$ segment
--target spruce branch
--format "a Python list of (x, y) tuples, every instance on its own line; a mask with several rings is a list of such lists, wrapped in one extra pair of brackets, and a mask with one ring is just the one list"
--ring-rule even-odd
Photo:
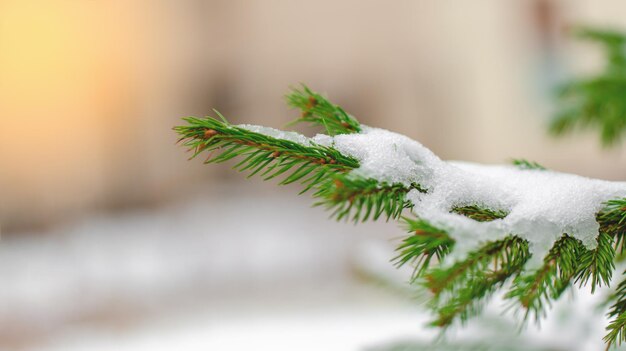
[[(447, 230), (440, 228), (420, 217), (403, 218), (404, 210), (414, 208), (408, 197), (410, 191), (429, 192), (419, 184), (388, 183), (363, 176), (355, 170), (361, 166), (359, 161), (338, 151), (333, 145), (319, 144), (307, 139), (273, 130), (266, 135), (250, 127), (231, 125), (220, 115), (221, 119), (187, 117), (186, 125), (173, 128), (181, 137), (180, 142), (192, 152), (192, 158), (205, 154), (207, 163), (218, 163), (236, 159), (235, 170), (249, 172), (249, 177), (258, 174), (266, 180), (282, 177), (280, 184), (302, 183), (305, 191), (312, 189), (318, 205), (330, 210), (335, 218), (356, 221), (376, 220), (382, 217), (404, 221), (409, 233), (397, 248), (397, 255), (393, 260), (397, 266), (411, 264), (414, 268), (411, 281), (418, 281), (433, 293), (433, 307), (438, 317), (432, 324), (445, 327), (458, 320), (462, 322), (480, 311), (481, 303), (506, 282), (512, 280), (512, 286), (506, 296), (526, 311), (526, 319), (530, 316), (537, 318), (545, 314), (546, 307), (559, 298), (565, 290), (574, 282), (591, 287), (593, 293), (597, 287), (609, 284), (616, 259), (616, 251), (623, 254), (626, 231), (626, 199), (609, 200), (596, 216), (600, 231), (595, 250), (588, 250), (577, 240), (566, 234), (554, 243), (539, 268), (527, 272), (523, 267), (530, 257), (528, 242), (512, 233), (504, 239), (486, 242), (457, 262), (443, 262), (444, 258), (458, 245)], [(299, 120), (323, 126), (330, 135), (360, 132), (361, 127), (355, 119), (340, 108), (306, 87), (287, 95), (291, 105), (304, 110), (305, 116)], [(610, 345), (624, 341), (626, 322), (626, 282), (619, 286), (609, 315), (613, 320), (607, 329), (606, 343)], [(449, 211), (479, 222), (488, 222), (506, 218), (509, 211), (490, 207), (477, 203), (471, 203), (454, 207)], [(540, 164), (523, 160), (513, 160), (514, 164), (522, 169), (537, 170), (544, 169)]]
[(595, 42), (603, 46), (605, 52), (606, 62), (603, 71), (591, 77), (575, 79), (560, 86), (557, 91), (560, 109), (550, 123), (549, 130), (553, 135), (561, 135), (571, 132), (578, 126), (585, 128), (599, 128), (602, 145), (606, 147), (614, 145), (620, 142), (626, 129), (626, 35), (617, 31), (586, 28), (579, 28), (573, 32), (577, 37)]
[(486, 242), (480, 249), (470, 252), (464, 260), (455, 262), (451, 267), (437, 267), (430, 271), (426, 276), (426, 286), (436, 297), (440, 296), (442, 292), (455, 290), (456, 287), (463, 285), (468, 278), (489, 268), (491, 262), (495, 265), (502, 264), (511, 261), (504, 258), (508, 257), (509, 249), (514, 246), (520, 246), (525, 245), (527, 250), (527, 242), (514, 236), (510, 236), (502, 240)]
[(239, 171), (250, 171), (248, 178), (262, 171), (261, 175), (266, 180), (285, 174), (284, 179), (278, 184), (288, 184), (299, 181), (306, 186), (303, 192), (325, 180), (330, 174), (347, 172), (360, 166), (358, 161), (341, 153), (330, 147), (313, 144), (309, 146), (305, 146), (290, 140), (279, 139), (229, 124), (226, 120), (219, 120), (209, 117), (203, 119), (192, 117), (184, 118), (188, 125), (174, 128), (181, 136), (180, 141), (193, 152), (193, 158), (204, 152), (209, 154), (204, 163), (219, 163), (243, 156), (243, 160), (236, 164), (233, 168)]
[(249, 177), (259, 174), (267, 181), (283, 174), (284, 178), (279, 184), (289, 184), (299, 180), (305, 187), (302, 193), (316, 187), (315, 197), (321, 199), (315, 204), (334, 211), (333, 216), (339, 220), (351, 218), (356, 222), (371, 219), (377, 220), (384, 213), (388, 219), (397, 219), (404, 209), (411, 207), (405, 195), (413, 188), (421, 192), (426, 191), (418, 184), (413, 184), (407, 187), (401, 184), (389, 184), (353, 175), (345, 175), (349, 171), (359, 167), (358, 160), (343, 155), (333, 148), (314, 144), (307, 146), (291, 141), (272, 137), (230, 124), (224, 119), (220, 120), (210, 117), (202, 118), (189, 117), (184, 119), (189, 125), (174, 128), (181, 135), (180, 142), (193, 152), (192, 159), (203, 153), (209, 153), (205, 163), (222, 163), (238, 157), (243, 159), (232, 168), (241, 171), (250, 171)]
[(623, 313), (616, 316), (610, 323), (606, 328), (608, 332), (603, 339), (607, 345), (607, 350), (613, 345), (621, 345), (626, 339), (626, 314)]
[(293, 88), (291, 92), (285, 96), (289, 106), (302, 110), (302, 116), (290, 124), (295, 124), (305, 122), (324, 127), (328, 135), (347, 134), (360, 132), (361, 128), (359, 122), (340, 107), (332, 103), (318, 93), (314, 92), (303, 84), (301, 89)]
[(355, 222), (364, 221), (370, 218), (377, 220), (382, 214), (386, 215), (387, 220), (399, 218), (403, 210), (412, 207), (411, 203), (406, 199), (406, 195), (410, 190), (415, 189), (421, 192), (426, 192), (416, 183), (408, 187), (402, 184), (394, 184), (382, 183), (374, 179), (351, 175), (336, 174), (333, 179), (320, 185), (314, 196), (320, 199), (314, 206), (322, 206), (331, 211), (336, 220), (351, 219)]
[(626, 65), (626, 53), (624, 53), (624, 45), (626, 45), (626, 35), (620, 31), (612, 29), (603, 29), (588, 27), (581, 27), (574, 29), (573, 34), (581, 39), (592, 41), (601, 45), (602, 45), (608, 60), (607, 61), (607, 70), (611, 71), (614, 70), (624, 73), (623, 70)]
[(484, 244), (481, 248), (468, 254), (467, 258), (454, 264), (448, 268), (435, 268), (427, 273), (425, 286), (434, 294), (433, 306), (439, 316), (431, 324), (440, 327), (446, 327), (450, 325), (457, 319), (463, 322), (480, 311), (481, 302), (509, 279), (521, 272), (525, 263), (530, 257), (528, 245), (526, 241), (515, 236), (509, 236), (504, 239)]
[(549, 252), (544, 258), (542, 266), (530, 274), (523, 274), (519, 275), (514, 279), (511, 290), (507, 293), (505, 297), (517, 301), (525, 311), (524, 319), (533, 316), (536, 321), (545, 316), (546, 307), (551, 306), (551, 301), (558, 299), (569, 286), (578, 270), (578, 258), (581, 252), (585, 250), (581, 242), (565, 234), (553, 246)]
[(469, 205), (467, 206), (454, 207), (451, 212), (462, 215), (474, 220), (481, 222), (487, 222), (499, 219), (505, 218), (508, 214), (508, 212), (503, 210), (496, 210), (483, 207), (476, 205)]
[(601, 287), (604, 283), (607, 287), (610, 283), (612, 273), (615, 268), (614, 264), (615, 254), (615, 250), (613, 246), (613, 240), (611, 236), (605, 232), (601, 232), (597, 238), (597, 247), (592, 250), (587, 250), (578, 257), (579, 262), (579, 266), (575, 282), (580, 283), (580, 287), (588, 285), (591, 279), (591, 292), (595, 292), (596, 287)]
[(620, 254), (624, 254), (624, 243), (626, 236), (626, 199), (616, 199), (607, 201), (602, 211), (597, 214), (596, 219), (600, 226), (602, 231), (610, 235), (614, 240), (614, 249)]
[(414, 267), (413, 274), (411, 280), (414, 281), (422, 276), (430, 266), (433, 257), (439, 262), (449, 253), (454, 244), (454, 240), (442, 229), (435, 227), (427, 221), (419, 218), (413, 219), (404, 217), (407, 229), (410, 235), (405, 238), (396, 250), (399, 254), (392, 260), (398, 268), (408, 263)]
[[(616, 291), (610, 299), (615, 301), (608, 312), (608, 317), (613, 318), (606, 329), (607, 333), (604, 338), (604, 340), (609, 347), (613, 344), (621, 345), (626, 339), (626, 280), (622, 280), (617, 287)], [(626, 275), (625, 271), (622, 275)]]

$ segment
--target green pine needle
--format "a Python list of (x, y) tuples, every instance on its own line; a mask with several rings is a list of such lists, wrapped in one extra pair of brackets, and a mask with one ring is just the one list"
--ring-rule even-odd
[(442, 327), (450, 326), (457, 319), (464, 322), (470, 317), (480, 312), (482, 301), (500, 287), (510, 278), (515, 276), (521, 272), (526, 262), (530, 257), (528, 245), (526, 241), (515, 236), (510, 236), (504, 239), (484, 244), (481, 248), (468, 254), (466, 259), (457, 262), (448, 268), (437, 267), (427, 273), (425, 285), (434, 295), (433, 306), (438, 316), (431, 324), (435, 326)]
[(540, 318), (544, 317), (546, 308), (551, 306), (551, 301), (558, 299), (569, 286), (578, 269), (578, 258), (581, 252), (585, 250), (581, 242), (567, 235), (565, 235), (556, 242), (544, 259), (541, 267), (531, 273), (521, 274), (514, 279), (511, 290), (506, 294), (506, 298), (516, 300), (525, 311), (525, 320), (532, 316), (538, 322)]
[(414, 281), (423, 275), (430, 266), (433, 257), (439, 262), (449, 253), (454, 244), (454, 240), (450, 238), (445, 231), (432, 225), (428, 221), (418, 218), (413, 219), (404, 217), (403, 219), (406, 223), (408, 231), (411, 235), (407, 236), (396, 250), (399, 254), (392, 260), (398, 268), (408, 263), (413, 265), (414, 269), (412, 277), (412, 281)]
[(436, 296), (440, 296), (442, 292), (455, 290), (457, 286), (463, 286), (466, 280), (475, 273), (483, 271), (489, 268), (492, 263), (496, 266), (511, 262), (509, 258), (510, 253), (509, 248), (520, 246), (514, 253), (519, 254), (519, 248), (526, 247), (520, 251), (527, 251), (527, 242), (514, 236), (510, 236), (504, 239), (496, 241), (488, 242), (477, 250), (469, 253), (466, 259), (456, 262), (450, 267), (439, 267), (435, 268), (428, 273), (426, 287)]
[(203, 118), (188, 117), (184, 119), (189, 125), (174, 128), (181, 136), (180, 141), (193, 152), (192, 159), (202, 153), (209, 153), (205, 163), (220, 163), (239, 157), (243, 159), (232, 168), (241, 171), (250, 171), (249, 177), (259, 173), (266, 180), (272, 179), (278, 176), (283, 176), (283, 180), (278, 184), (289, 184), (295, 182), (300, 182), (306, 186), (305, 191), (318, 184), (328, 179), (331, 174), (344, 173), (359, 167), (358, 161), (350, 157), (345, 156), (333, 148), (314, 144), (307, 146), (288, 140), (279, 139), (245, 129), (211, 117)]
[(487, 222), (496, 220), (504, 218), (508, 215), (508, 211), (491, 209), (475, 205), (470, 205), (466, 206), (455, 207), (450, 211), (457, 214), (463, 215), (474, 220), (481, 222)]
[[(609, 346), (613, 344), (621, 345), (626, 339), (626, 280), (623, 280), (618, 286), (615, 293), (613, 295), (610, 300), (615, 301), (608, 312), (608, 316), (614, 318), (607, 327), (607, 333), (604, 339)], [(625, 271), (622, 275), (626, 275)]]
[(603, 339), (607, 344), (607, 350), (613, 345), (620, 345), (626, 341), (626, 313), (622, 313), (612, 320), (606, 329), (608, 332)]
[(523, 159), (512, 159), (512, 164), (523, 170), (546, 170), (546, 168), (540, 164), (534, 161), (530, 161)]
[(597, 247), (592, 250), (587, 250), (576, 259), (580, 262), (575, 282), (580, 283), (580, 286), (587, 286), (591, 280), (591, 291), (594, 292), (596, 288), (604, 285), (608, 286), (612, 277), (612, 273), (615, 268), (614, 264), (615, 254), (615, 250), (613, 244), (613, 238), (608, 234), (601, 231), (597, 239)]
[(596, 217), (596, 219), (603, 231), (613, 237), (615, 250), (621, 255), (624, 253), (625, 246), (624, 245), (626, 237), (626, 199), (615, 199), (608, 201), (603, 209)]
[(332, 136), (342, 134), (359, 133), (361, 129), (359, 122), (340, 107), (333, 104), (320, 94), (313, 91), (303, 84), (301, 89), (293, 88), (291, 92), (285, 96), (289, 106), (302, 110), (302, 116), (289, 125), (305, 122), (318, 126), (324, 127), (327, 134)]
[(406, 198), (406, 194), (414, 188), (423, 193), (424, 191), (417, 183), (407, 187), (402, 184), (395, 184), (381, 183), (374, 179), (359, 177), (361, 176), (336, 174), (331, 181), (321, 184), (314, 196), (320, 199), (314, 206), (323, 206), (328, 210), (332, 211), (332, 216), (338, 220), (349, 219), (355, 222), (365, 221), (371, 218), (376, 220), (385, 213), (387, 220), (399, 218), (404, 210), (413, 206)]

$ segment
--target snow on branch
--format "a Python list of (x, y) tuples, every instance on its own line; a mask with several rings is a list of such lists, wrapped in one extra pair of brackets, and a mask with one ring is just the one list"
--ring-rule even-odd
[[(410, 233), (400, 244), (395, 262), (399, 266), (411, 263), (415, 268), (413, 282), (424, 285), (433, 295), (432, 306), (437, 316), (432, 325), (446, 327), (457, 321), (463, 321), (480, 311), (481, 302), (509, 282), (511, 286), (505, 297), (525, 312), (525, 316), (539, 318), (545, 314), (546, 308), (574, 283), (590, 287), (593, 292), (597, 287), (610, 284), (617, 252), (623, 253), (626, 228), (626, 183), (596, 180), (549, 170), (534, 162), (516, 159), (512, 165), (483, 165), (461, 162), (443, 161), (420, 143), (400, 134), (366, 126), (319, 94), (305, 87), (286, 96), (289, 104), (303, 111), (300, 121), (323, 127), (326, 132), (310, 138), (297, 133), (250, 125), (232, 125), (224, 119), (187, 117), (185, 126), (174, 127), (181, 137), (181, 143), (189, 148), (193, 155), (207, 154), (206, 162), (224, 162), (238, 157), (234, 169), (260, 175), (267, 180), (281, 176), (280, 184), (303, 183), (303, 193), (311, 189), (318, 204), (332, 211), (335, 218), (355, 221), (376, 220), (384, 214), (387, 219), (402, 220)], [(613, 319), (606, 340), (608, 344), (623, 342), (626, 328), (626, 283), (622, 283), (610, 313)]]

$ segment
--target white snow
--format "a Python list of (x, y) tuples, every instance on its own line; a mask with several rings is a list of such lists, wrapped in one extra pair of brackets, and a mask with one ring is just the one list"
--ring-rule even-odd
[(290, 141), (300, 144), (304, 146), (310, 146), (311, 144), (310, 139), (303, 135), (296, 132), (284, 131), (268, 127), (248, 124), (241, 124), (236, 126), (256, 133), (263, 134), (267, 136)]
[[(529, 241), (534, 263), (539, 262), (555, 241), (566, 233), (582, 241), (586, 247), (591, 249), (595, 247), (599, 226), (595, 219), (596, 214), (607, 200), (626, 196), (626, 182), (612, 182), (545, 170), (523, 170), (511, 165), (492, 166), (442, 160), (421, 144), (405, 136), (381, 129), (365, 127), (360, 134), (345, 134), (336, 136), (318, 135), (310, 139), (298, 134), (285, 134), (291, 140), (297, 140), (304, 145), (313, 143), (334, 147), (342, 153), (356, 158), (361, 166), (353, 174), (378, 180), (382, 182), (408, 184), (417, 183), (429, 191), (423, 194), (414, 189), (408, 195), (409, 200), (415, 205), (413, 211), (419, 216), (447, 230), (456, 241), (453, 259), (461, 257), (484, 241), (500, 239), (512, 233)], [(478, 222), (461, 215), (450, 212), (455, 206), (476, 205), (510, 212), (505, 218), (487, 222)], [(268, 135), (280, 137), (281, 133), (270, 129)], [(261, 128), (246, 126), (250, 130), (267, 132)]]
[(370, 128), (363, 126), (363, 132), (359, 134), (343, 134), (330, 138), (324, 135), (318, 135), (311, 140), (315, 143), (334, 147), (343, 154), (355, 157), (360, 163), (360, 168), (353, 171), (356, 175), (372, 178), (389, 183), (401, 183), (407, 185), (418, 181), (423, 187), (430, 188), (433, 184), (434, 171), (444, 163), (427, 148), (407, 137), (381, 129)]

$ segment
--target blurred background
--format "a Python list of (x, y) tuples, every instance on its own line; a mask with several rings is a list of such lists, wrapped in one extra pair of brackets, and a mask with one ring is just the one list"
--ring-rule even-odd
[[(0, 0), (0, 349), (13, 350), (356, 350), (411, 339), (427, 343), (437, 332), (423, 327), (428, 318), (419, 308), (419, 294), (405, 284), (411, 272), (394, 269), (389, 261), (403, 231), (390, 222), (357, 226), (332, 222), (294, 188), (281, 188), (232, 172), (227, 165), (203, 166), (199, 160), (189, 162), (172, 129), (185, 116), (208, 116), (214, 107), (235, 123), (261, 124), (280, 128), (298, 115), (286, 107), (282, 98), (288, 87), (304, 83), (328, 96), (365, 123), (403, 133), (422, 142), (442, 158), (500, 164), (522, 156), (552, 169), (612, 180), (626, 179), (626, 156), (622, 148), (602, 149), (594, 132), (554, 140), (545, 133), (553, 107), (552, 93), (557, 82), (599, 68), (602, 54), (596, 47), (571, 40), (566, 30), (577, 23), (626, 29), (626, 3), (620, 0), (444, 1), (439, 0), (399, 1), (190, 0), (150, 1)], [(539, 347), (570, 350), (601, 344), (602, 324), (569, 326), (561, 320), (552, 327), (528, 331)]]

